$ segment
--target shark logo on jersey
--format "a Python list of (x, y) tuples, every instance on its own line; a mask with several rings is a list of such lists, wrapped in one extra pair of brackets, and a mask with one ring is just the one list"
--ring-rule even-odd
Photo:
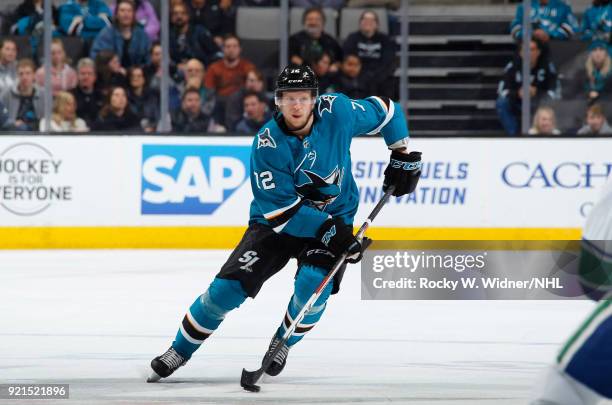
[(275, 141), (271, 135), (270, 132), (269, 128), (265, 128), (262, 132), (258, 133), (257, 136), (258, 140), (257, 149), (266, 147), (275, 148), (277, 147)]
[(295, 170), (294, 173), (298, 171), (306, 162), (310, 162), (309, 168), (313, 167), (317, 157), (317, 154), (315, 150), (308, 152), (304, 157), (298, 166)]
[(332, 106), (334, 101), (337, 97), (338, 96), (328, 95), (324, 95), (319, 97), (319, 101), (318, 112), (321, 117), (324, 111), (329, 111), (327, 112), (332, 113)]
[(322, 177), (313, 171), (301, 169), (301, 172), (307, 177), (308, 181), (296, 187), (296, 190), (298, 194), (307, 200), (311, 201), (316, 207), (322, 210), (329, 204), (330, 204), (341, 194), (341, 184), (345, 169), (339, 170), (337, 166), (330, 174), (325, 177)]
[(312, 168), (313, 167), (317, 157), (317, 154), (315, 150), (311, 151), (305, 156), (305, 159), (309, 161), (310, 163), (310, 168)]

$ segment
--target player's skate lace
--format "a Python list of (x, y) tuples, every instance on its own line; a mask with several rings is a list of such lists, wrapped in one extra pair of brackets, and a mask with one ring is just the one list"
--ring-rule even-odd
[(156, 382), (161, 378), (165, 378), (169, 376), (180, 367), (184, 365), (189, 360), (176, 352), (171, 346), (165, 353), (155, 358), (151, 362), (151, 366), (153, 373), (147, 381), (150, 382)]
[[(282, 346), (276, 354), (270, 366), (266, 369), (266, 373), (270, 375), (275, 376), (279, 374), (283, 369), (285, 365), (288, 356), (289, 348), (286, 344), (282, 344)], [(271, 354), (281, 343), (281, 339), (275, 336), (274, 336), (270, 344), (268, 351)]]
[(179, 354), (172, 348), (170, 348), (161, 356), (160, 356), (159, 360), (166, 364), (170, 369), (176, 369), (183, 365), (185, 358)]

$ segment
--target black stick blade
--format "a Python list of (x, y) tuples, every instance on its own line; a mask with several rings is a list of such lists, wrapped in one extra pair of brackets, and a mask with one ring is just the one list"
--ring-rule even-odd
[(263, 369), (261, 368), (255, 371), (250, 372), (245, 369), (242, 370), (240, 385), (246, 390), (252, 392), (259, 392), (261, 388), (260, 386), (256, 385), (256, 383), (259, 379), (263, 373)]

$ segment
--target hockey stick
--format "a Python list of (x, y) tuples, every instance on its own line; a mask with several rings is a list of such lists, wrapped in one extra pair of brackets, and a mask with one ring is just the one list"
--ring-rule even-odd
[[(262, 362), (262, 366), (258, 370), (250, 371), (243, 369), (240, 384), (245, 390), (253, 392), (259, 392), (261, 387), (256, 384), (280, 350), (286, 343), (295, 330), (298, 324), (302, 321), (306, 314), (312, 307), (328, 284), (343, 265), (347, 257), (347, 253), (344, 253), (337, 261), (331, 270), (318, 286), (313, 294), (289, 326), (283, 336), (281, 341), (272, 352), (266, 353)], [(390, 186), (360, 228), (355, 237), (361, 241), (365, 233), (373, 221), (394, 191), (394, 186)]]

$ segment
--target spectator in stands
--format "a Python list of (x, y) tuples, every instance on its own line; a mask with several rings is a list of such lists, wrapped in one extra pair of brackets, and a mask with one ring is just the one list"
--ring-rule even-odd
[(236, 127), (236, 132), (242, 134), (248, 134), (252, 135), (256, 134), (259, 130), (272, 116), (267, 107), (266, 99), (261, 93), (253, 92), (247, 92), (244, 98), (244, 116), (241, 121), (239, 121)]
[(150, 40), (142, 27), (136, 22), (134, 4), (132, 0), (118, 0), (113, 19), (113, 25), (103, 29), (94, 40), (91, 51), (91, 58), (95, 59), (96, 55), (103, 50), (111, 50), (119, 56), (121, 67), (128, 68), (134, 65), (145, 65), (149, 63), (150, 59)]
[(319, 93), (322, 94), (335, 91), (334, 88), (334, 82), (337, 75), (330, 73), (331, 63), (331, 58), (328, 52), (323, 52), (316, 58), (311, 62), (311, 67), (318, 77), (319, 89)]
[(112, 88), (103, 107), (98, 116), (98, 118), (95, 122), (92, 129), (98, 131), (136, 131), (140, 130), (140, 119), (129, 109), (127, 94), (124, 88), (116, 86)]
[[(145, 76), (150, 89), (159, 92), (161, 84), (162, 66), (161, 67), (162, 57), (162, 48), (160, 43), (157, 41), (152, 44), (151, 52), (150, 63), (144, 67)], [(177, 76), (177, 71), (176, 66), (171, 59), (169, 65), (170, 82), (169, 87), (174, 87)]]
[(17, 46), (14, 40), (5, 37), (0, 43), (0, 94), (14, 85), (17, 81), (17, 70), (16, 68), (17, 64), (16, 60), (17, 56)]
[[(50, 132), (88, 132), (89, 128), (83, 119), (79, 118), (76, 113), (76, 101), (74, 97), (71, 93), (63, 91), (59, 91), (54, 97), (53, 111), (50, 122)], [(46, 124), (44, 119), (41, 119), (39, 125), (40, 131), (46, 131)]]
[(96, 70), (98, 81), (98, 87), (104, 96), (107, 96), (110, 88), (116, 86), (127, 87), (127, 70), (121, 66), (118, 56), (113, 51), (103, 50), (97, 54), (95, 61)]
[[(531, 0), (532, 4), (531, 23), (533, 31), (533, 38), (542, 43), (547, 43), (550, 39), (563, 40), (567, 40), (571, 38), (578, 29), (578, 23), (576, 18), (572, 11), (571, 6), (566, 3), (562, 0)], [(510, 26), (512, 36), (518, 40), (522, 38), (523, 25), (523, 4), (518, 4), (516, 14)]]
[(370, 95), (367, 90), (367, 84), (361, 74), (361, 62), (359, 56), (352, 54), (347, 54), (341, 66), (341, 71), (336, 76), (334, 82), (335, 91), (340, 92), (351, 98), (356, 99), (364, 98)]
[(610, 0), (593, 0), (592, 6), (591, 6), (585, 10), (582, 20), (581, 31), (582, 35), (581, 39), (584, 41), (597, 41), (597, 40), (609, 42), (610, 38), (610, 32), (612, 28), (612, 18), (610, 6)]
[(71, 91), (75, 99), (77, 108), (76, 115), (84, 119), (88, 127), (92, 126), (97, 116), (103, 105), (103, 96), (96, 83), (97, 79), (94, 61), (89, 58), (82, 58), (77, 65), (77, 73), (78, 83), (76, 88)]
[(238, 122), (242, 119), (244, 108), (244, 96), (250, 92), (259, 93), (266, 100), (266, 104), (273, 108), (272, 100), (269, 100), (265, 95), (265, 89), (264, 78), (261, 72), (255, 69), (248, 72), (246, 78), (244, 86), (237, 92), (229, 96), (226, 102), (225, 117), (225, 127), (230, 131), (234, 131)]
[(225, 108), (227, 98), (232, 94), (240, 90), (244, 83), (248, 72), (255, 69), (255, 66), (248, 60), (241, 58), (241, 52), (240, 41), (238, 37), (232, 34), (229, 34), (224, 37), (223, 48), (223, 59), (215, 62), (209, 66), (205, 76), (205, 86), (210, 89), (215, 91), (217, 98), (217, 102), (213, 117), (217, 123), (225, 123)]
[(129, 69), (128, 74), (129, 85), (128, 94), (128, 99), (129, 105), (132, 111), (140, 120), (142, 129), (147, 132), (151, 132), (155, 131), (159, 117), (159, 99), (157, 95), (148, 88), (144, 73), (143, 68), (135, 66)]
[[(51, 87), (54, 95), (60, 91), (67, 91), (76, 87), (77, 83), (77, 75), (75, 71), (68, 63), (63, 43), (60, 39), (56, 38), (52, 40), (51, 49)], [(45, 87), (45, 70), (43, 64), (36, 72), (36, 81), (39, 87)]]
[[(42, 34), (44, 26), (44, 13), (43, 0), (24, 0), (16, 8), (10, 19), (12, 23), (11, 33), (15, 35), (29, 35), (35, 33)], [(58, 17), (58, 11), (54, 4), (52, 7), (52, 18), (53, 24), (56, 24)]]
[[(31, 56), (33, 60), (38, 61), (38, 52), (39, 46), (42, 42), (43, 34), (46, 28), (44, 23), (43, 0), (24, 0), (17, 8), (16, 12), (12, 18), (15, 22), (11, 29), (11, 34), (19, 36), (28, 36), (32, 52)], [(56, 34), (55, 29), (57, 22), (57, 10), (55, 6), (52, 6), (52, 30), (54, 35)]]
[(35, 72), (35, 63), (30, 59), (21, 59), (17, 65), (18, 82), (2, 94), (1, 101), (8, 110), (8, 123), (13, 130), (22, 131), (34, 131), (38, 130), (38, 121), (42, 117), (44, 110), (44, 93), (42, 89), (38, 88), (35, 84), (34, 76)]
[(182, 97), (181, 109), (172, 114), (172, 128), (174, 132), (181, 133), (194, 133), (201, 134), (208, 131), (211, 123), (210, 117), (202, 112), (201, 108), (200, 91), (194, 88), (188, 88), (184, 93)]
[(336, 72), (342, 59), (342, 50), (337, 41), (331, 36), (323, 31), (325, 22), (325, 16), (321, 8), (311, 8), (304, 11), (302, 18), (303, 30), (290, 36), (289, 41), (289, 55), (292, 63), (301, 64), (311, 64), (321, 54), (325, 51), (328, 52), (332, 59), (331, 72)]
[(201, 25), (211, 33), (216, 44), (221, 48), (223, 41), (223, 37), (228, 34), (235, 32), (236, 11), (236, 7), (233, 0), (191, 0), (186, 2), (190, 12), (192, 24)]
[[(160, 26), (160, 22), (155, 9), (148, 0), (134, 0), (134, 2), (136, 13), (136, 21), (143, 27), (151, 42), (157, 41), (159, 38)], [(115, 2), (112, 3), (112, 9), (116, 8)]]
[(606, 118), (601, 104), (594, 104), (588, 108), (586, 116), (586, 123), (583, 127), (578, 130), (578, 135), (612, 135), (612, 128), (608, 122)]
[(16, 23), (21, 19), (36, 15), (40, 16), (38, 21), (42, 21), (43, 11), (44, 13), (43, 4), (43, 0), (23, 0), (15, 9), (13, 13), (8, 16), (10, 26), (11, 24), (10, 32), (14, 34), (17, 28)]
[(291, 7), (310, 8), (316, 7), (323, 8), (333, 8), (338, 10), (344, 6), (344, 0), (290, 0)]
[(378, 14), (371, 10), (366, 10), (361, 14), (359, 22), (359, 30), (349, 35), (345, 41), (343, 47), (344, 54), (354, 54), (360, 57), (362, 65), (362, 75), (365, 82), (368, 83), (368, 95), (375, 95), (393, 97), (394, 93), (393, 76), (395, 68), (395, 46), (389, 36), (378, 31), (379, 25)]
[(222, 56), (220, 49), (214, 41), (209, 31), (201, 25), (190, 25), (189, 20), (190, 19), (187, 6), (182, 2), (173, 5), (171, 16), (170, 39), (170, 57), (179, 70), (183, 69), (186, 62), (191, 59), (195, 58), (199, 60), (207, 67), (213, 62)]
[(607, 89), (610, 85), (610, 79), (612, 76), (612, 60), (608, 52), (608, 44), (602, 41), (594, 41), (591, 45), (589, 55), (585, 64), (586, 78), (587, 80), (586, 85), (587, 97), (590, 103), (596, 102)]
[(112, 25), (111, 16), (111, 11), (107, 4), (101, 0), (69, 0), (59, 8), (59, 22), (60, 30), (64, 35), (73, 36), (77, 36), (90, 43), (103, 29)]
[(204, 82), (205, 72), (204, 66), (198, 59), (191, 59), (186, 64), (184, 72), (185, 72), (185, 80), (181, 83), (171, 89), (170, 100), (171, 109), (176, 110), (181, 108), (182, 96), (187, 88), (193, 88), (198, 90), (200, 95), (202, 113), (208, 116), (212, 115), (216, 104), (216, 98), (215, 91), (206, 87)]
[(0, 131), (3, 131), (10, 130), (9, 119), (8, 110), (0, 100)]
[[(502, 125), (508, 135), (517, 135), (520, 129), (518, 119), (521, 114), (521, 101), (523, 96), (522, 85), (522, 47), (519, 43), (517, 55), (505, 68), (504, 75), (498, 87), (498, 96), (496, 107)], [(530, 63), (531, 69), (530, 88), (531, 106), (534, 111), (541, 102), (558, 98), (559, 91), (558, 87), (557, 72), (554, 64), (542, 55), (540, 43), (532, 39), (530, 46)]]
[(160, 43), (161, 42), (157, 41), (152, 44), (151, 50), (150, 63), (144, 67), (145, 76), (150, 88), (159, 91), (161, 83), (162, 69), (162, 48)]
[(532, 127), (529, 129), (528, 134), (531, 135), (560, 135), (561, 133), (556, 127), (556, 118), (554, 110), (548, 106), (542, 106), (537, 109), (535, 116), (534, 114)]

